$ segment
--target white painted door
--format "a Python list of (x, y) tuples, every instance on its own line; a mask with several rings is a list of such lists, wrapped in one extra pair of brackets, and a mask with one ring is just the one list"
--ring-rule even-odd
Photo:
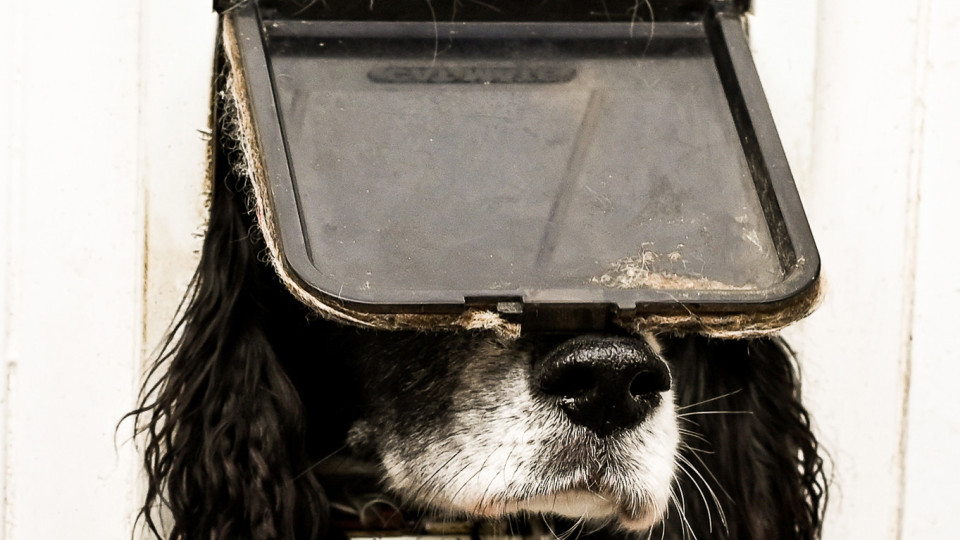
[[(86, 2), (0, 0), (0, 232), (0, 482), (4, 540), (128, 538), (139, 490), (135, 449), (127, 441), (129, 425), (114, 435), (115, 422), (133, 403), (142, 367), (170, 319), (193, 268), (201, 227), (209, 79), (215, 21), (208, 0), (90, 0)], [(960, 88), (960, 3), (953, 0), (757, 0), (749, 21), (755, 57), (821, 251), (828, 289), (822, 309), (787, 332), (803, 359), (806, 395), (817, 427), (834, 461), (834, 485), (825, 536), (829, 539), (953, 538), (960, 529), (960, 513), (954, 511), (960, 468), (952, 450), (960, 446), (959, 354), (954, 335), (960, 298), (957, 209), (960, 204), (960, 113), (955, 96)]]

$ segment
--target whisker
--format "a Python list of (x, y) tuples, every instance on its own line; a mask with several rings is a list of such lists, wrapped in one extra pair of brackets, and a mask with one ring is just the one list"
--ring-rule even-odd
[(608, 525), (614, 520), (614, 516), (610, 516), (605, 519), (597, 522), (596, 526), (588, 530), (587, 531), (585, 522), (584, 527), (582, 530), (582, 534), (589, 536), (594, 534), (598, 532), (604, 528)]
[[(698, 476), (709, 493), (717, 509), (718, 516), (725, 531), (729, 530), (725, 514), (721, 505), (719, 499), (707, 480), (703, 476), (693, 463), (691, 462), (682, 455), (677, 455), (678, 459), (682, 461), (690, 470)], [(709, 503), (705, 498), (704, 501), (709, 515)], [(700, 495), (703, 496), (702, 490)]]
[[(514, 451), (515, 451), (517, 446), (513, 445), (504, 460), (503, 467), (500, 478), (504, 479), (504, 489), (509, 485), (506, 480), (507, 477), (506, 470)], [(498, 477), (494, 476), (494, 477), (484, 490), (481, 496), (481, 500), (485, 499), (494, 481)], [(515, 468), (514, 473), (511, 477), (511, 483), (517, 472)], [(505, 443), (502, 443), (498, 449), (503, 447)]]
[(709, 503), (704, 493), (700, 487), (699, 484), (691, 473), (687, 469), (684, 465), (684, 461), (682, 461), (682, 456), (678, 456), (677, 466), (690, 480), (699, 493), (704, 503), (704, 507), (706, 511), (708, 522), (708, 528), (709, 532), (713, 533), (712, 516)]
[(304, 470), (293, 478), (294, 481), (298, 480), (311, 471), (347, 448), (346, 443), (329, 454), (318, 460), (309, 466)]
[(413, 502), (417, 500), (421, 491), (426, 488), (429, 483), (456, 458), (463, 452), (459, 450), (451, 456), (442, 466), (438, 468), (425, 480), (421, 484), (413, 493), (410, 498)]
[(742, 389), (738, 389), (731, 392), (714, 397), (703, 400), (698, 402), (680, 407), (677, 408), (677, 411), (682, 411), (694, 407), (715, 401), (738, 394), (738, 393), (742, 392)]
[(704, 471), (708, 474), (716, 485), (720, 490), (727, 500), (733, 500), (729, 493), (725, 490), (723, 486), (712, 472), (705, 462), (697, 453), (692, 454), (692, 456), (697, 459), (703, 467)]
[(630, 9), (631, 15), (629, 30), (629, 35), (631, 39), (634, 37), (634, 28), (638, 18), (641, 2), (646, 5), (650, 18), (650, 35), (648, 36), (648, 40), (641, 54), (641, 58), (645, 57), (654, 37), (655, 27), (656, 22), (655, 20), (653, 8), (650, 0), (637, 0)]
[(472, 3), (490, 10), (498, 14), (502, 14), (504, 12), (499, 8), (491, 4), (486, 3), (479, 0), (468, 0)]
[(611, 14), (610, 14), (608, 6), (605, 0), (601, 0), (601, 3), (603, 10), (604, 17), (606, 18), (607, 22), (611, 22)]
[[(501, 443), (497, 447), (489, 453), (475, 474), (471, 476), (451, 498), (456, 500), (456, 497), (466, 486), (470, 482), (484, 470), (485, 470), (489, 461), (495, 453), (504, 447), (506, 443)], [(498, 479), (498, 475), (492, 475), (491, 481), (487, 485), (478, 501), (478, 505), (483, 504), (489, 490), (493, 483)], [(512, 455), (513, 448), (508, 455), (508, 460), (511, 453)]]
[(682, 509), (675, 490), (671, 490), (670, 497), (671, 502), (673, 503), (673, 507), (676, 508), (678, 517), (680, 520), (682, 538), (686, 539), (687, 533), (682, 515)]
[(692, 446), (682, 441), (680, 443), (680, 448), (683, 450), (687, 450), (695, 455), (699, 454), (708, 455), (715, 455), (716, 453), (715, 451), (698, 448)]
[(548, 521), (548, 517), (545, 515), (541, 514), (541, 519), (546, 527), (550, 532), (553, 537), (553, 538), (557, 539), (558, 537), (557, 533)]
[(684, 418), (692, 416), (703, 415), (720, 415), (724, 414), (737, 415), (743, 414), (744, 415), (752, 415), (755, 413), (752, 411), (724, 411), (716, 410), (714, 411), (697, 411), (680, 414), (677, 415), (677, 417)]
[(569, 540), (576, 530), (576, 536), (575, 540), (579, 540), (580, 537), (583, 531), (582, 527), (585, 522), (585, 516), (581, 515), (573, 524), (568, 530), (565, 534), (565, 536), (562, 540)]
[[(678, 489), (678, 493), (680, 501), (680, 507), (678, 507), (678, 513), (681, 519), (681, 522), (686, 525), (686, 530), (690, 530), (689, 531), (692, 537), (696, 540), (695, 534), (686, 516), (686, 506), (684, 493), (682, 489)], [(684, 538), (686, 538), (686, 533), (684, 533)]]
[(705, 443), (709, 445), (710, 441), (701, 434), (692, 430), (684, 429), (680, 427), (678, 431), (682, 434)]
[(424, 0), (431, 14), (434, 32), (434, 50), (431, 65), (435, 64), (439, 54), (439, 26), (432, 0)]
[[(305, 3), (302, 8), (294, 12), (293, 15), (299, 15), (318, 2), (316, 0), (312, 0)], [(324, 7), (328, 7), (325, 0), (321, 3)], [(231, 6), (228, 10), (233, 8), (235, 6)], [(372, 1), (371, 4), (372, 6)]]
[[(428, 507), (432, 507), (434, 502), (441, 494), (444, 487), (448, 486), (459, 476), (470, 467), (470, 463), (467, 463), (452, 476), (449, 483), (437, 486), (429, 500), (425, 501)], [(452, 499), (474, 478), (479, 474), (482, 469), (480, 469), (464, 482), (451, 499)]]

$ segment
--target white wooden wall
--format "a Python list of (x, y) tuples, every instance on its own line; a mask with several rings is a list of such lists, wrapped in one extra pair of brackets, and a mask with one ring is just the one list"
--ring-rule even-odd
[[(200, 201), (214, 19), (207, 0), (48, 0), (31, 2), (0, 0), (0, 353), (0, 540), (128, 539), (138, 492), (136, 452), (128, 442), (129, 425), (114, 436), (115, 421), (133, 404), (142, 365), (163, 330), (192, 271), (202, 216)], [(750, 24), (756, 59), (820, 247), (829, 290), (821, 311), (787, 332), (803, 358), (807, 398), (822, 440), (833, 457), (834, 490), (826, 530), (827, 539), (956, 538), (960, 529), (960, 461), (956, 456), (960, 441), (960, 353), (954, 334), (960, 320), (960, 257), (957, 246), (960, 199), (960, 3), (955, 0), (758, 0)]]

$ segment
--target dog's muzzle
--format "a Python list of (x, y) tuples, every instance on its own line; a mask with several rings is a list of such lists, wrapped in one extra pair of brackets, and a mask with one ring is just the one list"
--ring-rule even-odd
[(601, 437), (612, 435), (640, 424), (661, 403), (661, 393), (671, 389), (671, 380), (668, 367), (646, 342), (631, 338), (583, 337), (566, 342), (534, 364), (532, 386), (548, 400), (554, 400), (573, 423), (587, 427)]

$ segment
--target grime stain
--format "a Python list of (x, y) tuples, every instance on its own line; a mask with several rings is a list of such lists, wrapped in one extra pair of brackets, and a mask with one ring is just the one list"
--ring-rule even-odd
[(682, 275), (661, 267), (661, 262), (666, 261), (669, 266), (681, 264), (685, 267), (681, 244), (674, 251), (664, 254), (643, 247), (637, 255), (619, 259), (611, 264), (611, 269), (604, 274), (590, 278), (590, 282), (614, 289), (655, 289), (678, 290), (748, 290), (753, 287), (746, 285), (735, 285), (715, 280), (699, 275)]

